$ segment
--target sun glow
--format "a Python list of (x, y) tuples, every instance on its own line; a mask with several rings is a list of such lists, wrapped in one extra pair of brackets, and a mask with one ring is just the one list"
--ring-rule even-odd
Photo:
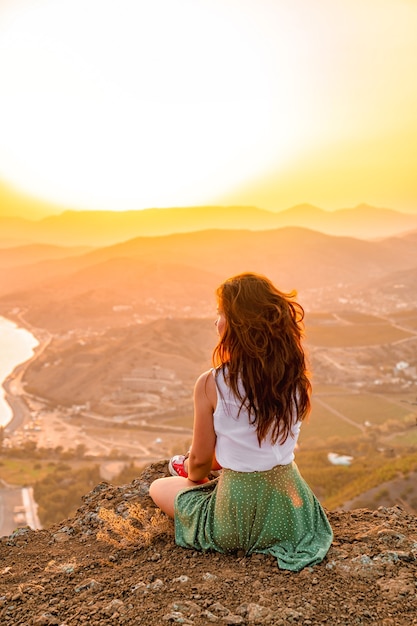
[[(0, 5), (0, 180), (28, 194), (65, 207), (120, 210), (162, 206), (194, 205), (225, 201), (280, 209), (304, 201), (330, 206), (336, 202), (387, 201), (398, 208), (410, 207), (417, 195), (415, 172), (416, 152), (403, 138), (416, 136), (417, 76), (417, 6), (414, 2), (388, 0), (381, 6), (372, 0), (334, 2), (330, 0), (295, 0), (285, 6), (272, 0), (126, 0), (120, 4), (107, 0), (4, 0)], [(362, 144), (366, 146), (367, 158), (364, 164)], [(378, 164), (385, 153), (382, 170)]]
[[(244, 21), (236, 22), (234, 13), (223, 9), (222, 16), (207, 3), (154, 1), (148, 2), (127, 1), (121, 4), (106, 1), (62, 0), (58, 3), (52, 1), (11, 3), (1, 29), (2, 58), (9, 60), (0, 64), (0, 83), (14, 88), (5, 90), (6, 98), (2, 99), (0, 171), (7, 180), (49, 200), (100, 208), (132, 208), (194, 202), (206, 197), (208, 187), (215, 194), (243, 181), (251, 173), (260, 172), (271, 159), (271, 149), (268, 145), (272, 116), (267, 73), (262, 71), (258, 36), (251, 33)], [(289, 101), (282, 111), (288, 121), (292, 112)]]

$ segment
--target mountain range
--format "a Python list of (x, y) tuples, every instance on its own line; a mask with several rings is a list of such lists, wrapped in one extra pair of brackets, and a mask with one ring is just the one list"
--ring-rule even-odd
[(252, 207), (237, 207), (206, 206), (185, 208), (151, 209), (136, 211), (66, 211), (58, 215), (52, 215), (36, 221), (15, 217), (0, 217), (0, 248), (13, 247), (35, 243), (65, 246), (101, 246), (129, 240), (141, 236), (152, 237), (171, 234), (216, 229), (234, 230), (238, 229), (258, 231), (290, 227), (303, 227), (336, 236), (348, 236), (364, 239), (375, 239), (403, 233), (417, 228), (417, 213), (402, 213), (391, 209), (377, 208), (363, 204), (354, 208), (326, 211), (308, 204), (302, 204), (283, 211), (270, 211)]
[(240, 230), (211, 230), (152, 237), (136, 237), (128, 241), (96, 249), (64, 248), (37, 245), (0, 250), (0, 310), (5, 316), (13, 308), (30, 310), (30, 319), (35, 326), (63, 330), (80, 326), (117, 326), (126, 324), (128, 320), (172, 316), (210, 316), (215, 310), (214, 291), (218, 284), (231, 275), (245, 271), (253, 271), (266, 274), (284, 291), (297, 289), (317, 310), (324, 296), (337, 298), (340, 293), (346, 299), (347, 293), (381, 291), (381, 302), (387, 301), (386, 286), (392, 291), (405, 284), (410, 303), (416, 291), (415, 275), (417, 266), (417, 230), (402, 235), (374, 241), (328, 235), (304, 228), (289, 227), (280, 229), (260, 231)]

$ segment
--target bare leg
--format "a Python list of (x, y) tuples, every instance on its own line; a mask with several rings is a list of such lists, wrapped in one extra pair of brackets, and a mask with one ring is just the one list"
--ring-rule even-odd
[(183, 477), (174, 476), (157, 479), (150, 485), (149, 494), (157, 506), (168, 515), (173, 518), (174, 516), (174, 504), (175, 498), (178, 492), (183, 489), (197, 486), (197, 484)]

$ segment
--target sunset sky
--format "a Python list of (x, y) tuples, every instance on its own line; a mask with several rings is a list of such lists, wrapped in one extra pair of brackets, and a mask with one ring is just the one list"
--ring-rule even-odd
[(306, 202), (330, 210), (366, 203), (407, 212), (417, 212), (417, 0), (146, 0), (0, 0), (0, 214), (33, 217), (67, 208), (120, 210), (210, 204), (243, 204), (279, 211)]

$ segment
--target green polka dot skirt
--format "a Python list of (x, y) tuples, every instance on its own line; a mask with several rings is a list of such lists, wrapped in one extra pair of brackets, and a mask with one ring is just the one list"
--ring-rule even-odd
[(333, 534), (325, 512), (293, 462), (288, 465), (275, 467), (267, 471), (247, 473), (224, 469), (217, 480), (180, 491), (175, 499), (175, 539), (179, 546), (205, 551), (212, 550), (227, 554), (243, 549), (248, 555), (255, 552), (274, 555), (281, 569), (297, 571), (323, 561), (332, 542)]

